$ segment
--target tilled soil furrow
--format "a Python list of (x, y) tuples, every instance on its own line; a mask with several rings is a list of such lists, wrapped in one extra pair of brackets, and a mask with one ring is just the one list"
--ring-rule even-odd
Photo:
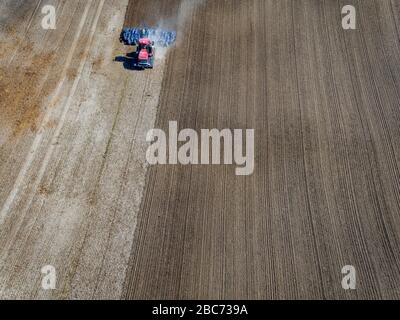
[[(340, 8), (347, 4), (343, 1), (272, 1), (255, 0), (250, 2), (234, 1), (204, 2), (188, 21), (187, 27), (178, 34), (181, 38), (168, 61), (157, 124), (165, 129), (169, 121), (179, 120), (179, 127), (196, 129), (256, 129), (256, 169), (251, 177), (235, 177), (233, 168), (226, 166), (201, 166), (197, 167), (169, 166), (151, 168), (131, 257), (132, 269), (126, 280), (125, 297), (132, 298), (375, 298), (398, 297), (398, 231), (399, 194), (398, 173), (399, 145), (398, 91), (399, 85), (398, 53), (399, 49), (397, 5), (392, 1), (360, 1), (356, 3), (359, 11), (358, 31), (344, 31), (340, 23)], [(345, 292), (341, 286), (341, 270), (344, 265), (355, 265), (363, 282), (356, 292)], [(196, 66), (200, 59), (202, 67)]]

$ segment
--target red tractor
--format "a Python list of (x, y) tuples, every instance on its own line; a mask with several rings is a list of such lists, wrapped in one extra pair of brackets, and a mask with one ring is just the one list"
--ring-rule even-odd
[(137, 42), (137, 47), (134, 59), (135, 59), (134, 66), (140, 69), (152, 69), (154, 66), (155, 53), (154, 42), (150, 40), (147, 33), (143, 30), (142, 30), (140, 38)]
[(176, 32), (172, 31), (165, 31), (158, 29), (142, 28), (144, 29), (134, 28), (125, 28), (121, 34), (120, 41), (128, 45), (136, 45), (136, 50), (133, 56), (134, 62), (133, 60), (134, 67), (142, 70), (147, 69), (151, 69), (154, 67), (155, 57), (155, 41), (157, 46), (167, 47), (174, 43), (176, 39)]

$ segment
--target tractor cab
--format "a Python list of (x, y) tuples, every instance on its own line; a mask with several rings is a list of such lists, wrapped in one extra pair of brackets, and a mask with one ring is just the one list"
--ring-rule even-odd
[(149, 54), (151, 54), (153, 49), (153, 44), (149, 38), (142, 38), (141, 40), (140, 38), (138, 45), (138, 49), (139, 51), (143, 50), (147, 50)]
[(137, 53), (137, 66), (141, 68), (152, 68), (154, 63), (154, 51), (153, 42), (148, 38), (140, 38), (138, 42), (136, 53)]

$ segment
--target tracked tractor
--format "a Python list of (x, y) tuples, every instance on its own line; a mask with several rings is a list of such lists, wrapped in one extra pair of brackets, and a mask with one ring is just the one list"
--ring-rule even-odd
[(155, 57), (155, 47), (158, 46), (167, 47), (174, 43), (176, 39), (176, 32), (170, 31), (164, 31), (159, 29), (143, 28), (124, 28), (121, 34), (120, 41), (127, 45), (132, 45), (136, 46), (136, 50), (133, 55), (134, 63), (134, 67), (142, 70), (147, 69), (151, 69), (154, 67)]

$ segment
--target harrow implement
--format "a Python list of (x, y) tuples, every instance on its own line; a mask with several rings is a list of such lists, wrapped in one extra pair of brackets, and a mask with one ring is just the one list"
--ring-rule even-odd
[(152, 28), (123, 28), (120, 38), (120, 41), (127, 45), (137, 45), (141, 37), (143, 30), (147, 33), (149, 38), (150, 38), (154, 41), (155, 45), (165, 47), (172, 45), (176, 40), (177, 35), (175, 31), (168, 31)]

